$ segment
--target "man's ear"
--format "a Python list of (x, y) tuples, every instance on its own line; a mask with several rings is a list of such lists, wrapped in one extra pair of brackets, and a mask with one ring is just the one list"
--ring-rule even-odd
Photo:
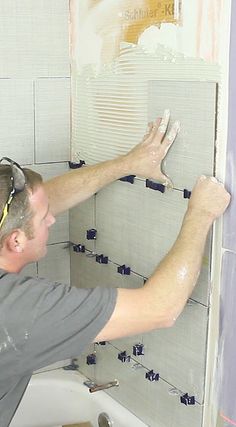
[(12, 252), (19, 253), (20, 253), (24, 252), (25, 246), (27, 239), (25, 233), (20, 229), (15, 229), (5, 240), (5, 245), (6, 245), (8, 250)]

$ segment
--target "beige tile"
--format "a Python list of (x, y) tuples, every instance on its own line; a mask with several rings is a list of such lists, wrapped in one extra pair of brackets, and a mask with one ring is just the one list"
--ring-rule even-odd
[(58, 281), (64, 283), (70, 283), (70, 268), (69, 249), (67, 244), (64, 243), (60, 244), (48, 245), (47, 249), (48, 249), (46, 256), (38, 262), (38, 273), (39, 277), (43, 277), (54, 281)]
[(31, 0), (1, 0), (0, 9), (0, 56), (1, 60), (0, 65), (0, 77), (8, 77), (23, 78), (28, 77), (69, 76), (70, 72), (69, 59), (69, 30), (68, 26), (69, 12), (69, 2), (66, 0), (39, 0), (33, 4)]
[(55, 162), (69, 160), (70, 154), (70, 78), (64, 78), (56, 79), (51, 78), (49, 79), (44, 79), (36, 80), (35, 85), (35, 149), (36, 163), (49, 162)]
[(69, 215), (69, 222), (70, 226), (69, 229), (70, 241), (76, 244), (80, 244), (85, 245), (86, 249), (93, 251), (95, 250), (95, 240), (88, 240), (86, 236), (87, 229), (88, 230), (96, 228), (95, 221), (95, 198), (91, 197), (86, 201), (81, 203), (74, 208), (70, 210)]
[(151, 382), (146, 379), (145, 375), (148, 371), (146, 368), (141, 366), (137, 369), (135, 361), (128, 363), (121, 363), (117, 358), (118, 351), (111, 345), (105, 349), (101, 347), (98, 350), (96, 370), (96, 376), (97, 382), (102, 383), (115, 379), (119, 379), (119, 387), (110, 388), (106, 392), (118, 401), (151, 427), (165, 427), (169, 426), (174, 427), (198, 427), (201, 425), (202, 407), (198, 404), (191, 406), (186, 406), (180, 403), (180, 396), (184, 391), (178, 390), (178, 395), (174, 395), (169, 392), (173, 389), (173, 385), (167, 383), (161, 379), (156, 382)]
[[(116, 182), (99, 192), (96, 196), (96, 226), (98, 231), (96, 243), (96, 252), (107, 254), (112, 261), (121, 265), (124, 264), (130, 266), (133, 271), (145, 277), (149, 277), (152, 273), (158, 264), (168, 252), (177, 238), (187, 206), (188, 201), (183, 196), (182, 192), (178, 191), (167, 191), (163, 194), (145, 187), (144, 181), (136, 180), (134, 184), (130, 184), (121, 182)], [(209, 264), (209, 259), (210, 245), (208, 244), (205, 253), (204, 261), (196, 289), (193, 294), (193, 298), (205, 304), (208, 304)]]
[(207, 336), (208, 314), (208, 309), (200, 304), (194, 303), (190, 301), (185, 308), (173, 327), (169, 328), (156, 330), (143, 335), (143, 340), (145, 353), (142, 359), (142, 363), (150, 369), (157, 370), (162, 378), (173, 384), (179, 389), (183, 389), (191, 395), (196, 396), (196, 400), (201, 403), (203, 402), (205, 379), (205, 360)]
[(0, 136), (0, 146), (1, 156), (8, 156), (20, 163), (33, 163), (34, 147), (34, 117), (33, 94), (33, 85), (31, 81), (23, 80), (0, 79), (0, 101), (1, 105), (0, 124), (1, 131)]
[(149, 113), (148, 117), (150, 121), (163, 114), (164, 108), (170, 108), (172, 119), (171, 124), (175, 120), (179, 120), (181, 124), (181, 130), (175, 142), (169, 151), (166, 159), (165, 166), (166, 173), (170, 176), (173, 181), (175, 187), (181, 189), (186, 188), (191, 190), (198, 176), (202, 174), (209, 175), (213, 175), (214, 165), (216, 102), (216, 82), (186, 81), (154, 81), (149, 81), (148, 109)]

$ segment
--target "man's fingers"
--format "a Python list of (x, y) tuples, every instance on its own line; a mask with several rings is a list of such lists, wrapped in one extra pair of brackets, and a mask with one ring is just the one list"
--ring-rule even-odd
[(159, 141), (159, 145), (160, 144), (166, 132), (168, 125), (170, 117), (170, 110), (167, 109), (165, 110), (164, 111), (162, 119), (158, 118), (153, 122), (150, 124), (150, 131), (148, 137), (147, 137), (143, 139), (147, 142), (151, 142), (152, 140)]
[(166, 132), (168, 125), (170, 117), (170, 111), (171, 110), (168, 109), (164, 110), (164, 112), (163, 117), (158, 127), (158, 132), (164, 135)]
[(176, 138), (180, 130), (180, 123), (179, 121), (175, 121), (169, 132), (167, 134), (165, 138), (162, 143), (162, 144), (165, 154), (167, 153), (172, 144)]

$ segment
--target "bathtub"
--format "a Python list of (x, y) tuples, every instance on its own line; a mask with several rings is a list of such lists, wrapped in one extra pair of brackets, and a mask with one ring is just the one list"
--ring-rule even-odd
[(34, 374), (28, 386), (24, 396), (9, 427), (59, 427), (77, 423), (90, 422), (93, 427), (99, 427), (98, 418), (101, 413), (105, 413), (109, 416), (111, 424), (100, 424), (115, 427), (148, 427), (144, 423), (108, 395), (104, 391), (100, 391), (90, 394), (88, 388), (82, 383), (88, 379), (82, 375), (77, 371), (66, 371), (61, 368), (41, 373)]

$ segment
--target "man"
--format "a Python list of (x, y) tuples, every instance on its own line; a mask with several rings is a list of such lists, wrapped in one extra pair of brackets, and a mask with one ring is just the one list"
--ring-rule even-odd
[(66, 285), (23, 276), (20, 272), (25, 265), (39, 259), (45, 255), (49, 228), (55, 221), (54, 216), (91, 196), (105, 185), (125, 175), (133, 174), (159, 180), (170, 186), (170, 180), (161, 172), (161, 163), (180, 129), (177, 122), (166, 134), (170, 113), (166, 111), (162, 120), (158, 119), (150, 128), (149, 132), (140, 143), (127, 154), (116, 159), (70, 172), (43, 184), (39, 175), (27, 169), (22, 169), (19, 165), (7, 158), (1, 159), (0, 173), (0, 254), (0, 427), (8, 427), (23, 394), (33, 371), (56, 361), (79, 355), (92, 342), (103, 341), (139, 333), (157, 328), (172, 326), (183, 308), (196, 282), (200, 269), (207, 234), (214, 220), (225, 211), (231, 197), (221, 184), (214, 178), (200, 177), (193, 190), (180, 233), (175, 244), (143, 287), (139, 289), (118, 289), (110, 288), (78, 289)]

